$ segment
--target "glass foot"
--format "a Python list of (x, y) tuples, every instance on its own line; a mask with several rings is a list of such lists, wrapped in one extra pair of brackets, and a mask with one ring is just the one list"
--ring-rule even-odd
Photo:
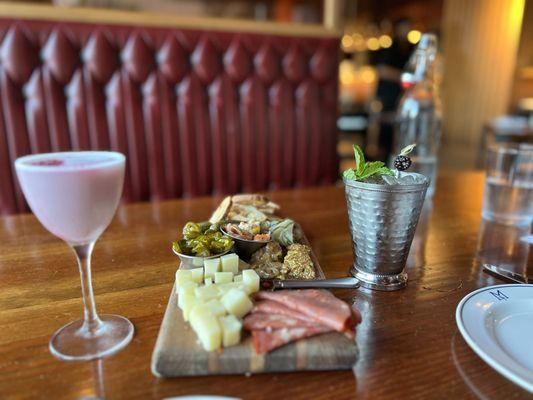
[(114, 354), (126, 346), (133, 339), (134, 328), (132, 323), (127, 319), (121, 316), (108, 314), (100, 316), (101, 324), (95, 332), (89, 332), (82, 319), (70, 323), (64, 326), (54, 333), (49, 344), (49, 349), (54, 356), (62, 360), (69, 361), (86, 361), (104, 357)]

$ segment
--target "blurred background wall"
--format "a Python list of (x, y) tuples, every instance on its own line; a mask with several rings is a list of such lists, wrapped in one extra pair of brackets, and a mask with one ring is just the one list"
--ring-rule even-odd
[[(525, 0), (488, 1), (484, 0), (446, 0), (443, 5), (443, 16), (441, 24), (443, 42), (444, 66), (446, 73), (443, 89), (443, 104), (446, 117), (443, 121), (443, 161), (450, 167), (474, 167), (474, 157), (483, 132), (482, 126), (492, 119), (510, 112), (516, 107), (520, 97), (512, 94), (513, 85), (518, 89), (523, 85), (513, 80), (521, 74), (516, 70), (520, 35), (524, 11)], [(522, 52), (527, 52), (527, 46), (524, 42)]]
[(488, 136), (496, 132), (517, 132), (531, 134), (533, 127), (533, 0), (259, 0), (51, 0), (58, 6), (83, 6), (116, 9), (141, 10), (185, 16), (209, 16), (290, 23), (321, 24), (338, 29), (342, 35), (339, 74), (338, 152), (341, 159), (341, 169), (351, 164), (351, 144), (356, 143), (363, 145), (371, 158), (386, 159), (391, 148), (383, 139), (384, 126), (392, 122), (398, 98), (401, 94), (399, 78), (406, 61), (423, 32), (437, 33), (440, 46), (440, 70), (444, 116), (440, 165), (445, 168), (468, 169), (482, 167), (482, 154)]

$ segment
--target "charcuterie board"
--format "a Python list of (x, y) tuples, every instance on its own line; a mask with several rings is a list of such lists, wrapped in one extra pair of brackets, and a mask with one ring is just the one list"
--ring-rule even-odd
[(323, 370), (340, 370), (351, 369), (356, 362), (358, 350), (354, 341), (339, 333), (329, 333), (302, 340), (282, 347), (269, 353), (260, 355), (256, 354), (252, 347), (250, 338), (246, 337), (239, 345), (227, 348), (219, 352), (207, 352), (203, 350), (189, 324), (183, 320), (182, 314), (177, 305), (177, 296), (173, 287), (152, 356), (151, 369), (154, 375), (161, 377), (170, 377), (257, 373)]
[[(206, 375), (238, 374), (316, 370), (330, 370), (351, 369), (356, 361), (358, 352), (355, 341), (338, 332), (329, 332), (296, 341), (262, 354), (258, 354), (252, 345), (251, 337), (246, 331), (242, 331), (242, 340), (238, 344), (209, 352), (204, 350), (190, 324), (184, 320), (183, 314), (178, 305), (178, 295), (173, 287), (152, 356), (151, 368), (154, 375), (161, 377), (172, 377)], [(325, 279), (324, 273), (301, 227), (294, 222), (293, 233), (295, 242), (308, 248), (310, 260), (314, 268), (314, 279)], [(249, 265), (240, 260), (239, 270), (248, 269)], [(184, 263), (180, 268), (187, 268)], [(259, 319), (264, 321), (269, 319)]]

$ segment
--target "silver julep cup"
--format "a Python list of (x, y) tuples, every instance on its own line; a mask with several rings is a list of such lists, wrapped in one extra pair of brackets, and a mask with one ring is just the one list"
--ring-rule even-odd
[(422, 175), (414, 173), (403, 173), (402, 175), (412, 175), (416, 180), (412, 184), (390, 185), (368, 183), (344, 179), (348, 215), (354, 258), (354, 263), (350, 273), (360, 280), (362, 286), (374, 289), (388, 291), (395, 290), (405, 287), (407, 283), (407, 275), (404, 270), (410, 248), (429, 184), (429, 180)]

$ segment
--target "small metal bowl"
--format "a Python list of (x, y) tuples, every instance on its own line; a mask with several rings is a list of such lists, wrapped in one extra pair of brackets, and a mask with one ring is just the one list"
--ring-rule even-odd
[(224, 252), (216, 255), (205, 257), (189, 256), (175, 251), (173, 247), (172, 250), (180, 259), (182, 264), (180, 268), (189, 269), (194, 268), (203, 267), (205, 259), (212, 259), (220, 257), (230, 252), (233, 249), (231, 248)]
[(263, 247), (267, 244), (272, 241), (272, 238), (267, 241), (259, 241), (243, 239), (226, 231), (222, 225), (220, 229), (223, 234), (233, 239), (234, 243), (234, 248), (235, 252), (242, 260), (249, 261), (253, 253)]

